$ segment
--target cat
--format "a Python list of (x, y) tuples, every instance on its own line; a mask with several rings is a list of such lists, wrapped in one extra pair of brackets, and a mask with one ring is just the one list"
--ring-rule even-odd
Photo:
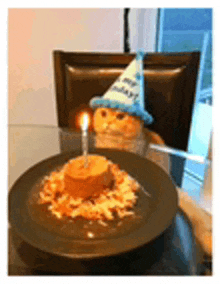
[[(154, 144), (165, 145), (164, 140), (155, 132), (145, 128), (143, 122), (137, 117), (128, 114), (116, 109), (106, 108), (99, 107), (95, 110), (93, 118), (93, 125), (96, 136), (95, 137), (95, 146), (98, 148), (112, 148), (119, 149), (135, 153), (144, 156), (158, 164), (169, 174), (169, 160), (158, 152), (149, 151), (148, 145), (152, 143)], [(179, 201), (179, 205), (184, 212), (186, 213), (192, 223), (195, 236), (202, 247), (206, 255), (211, 256), (212, 254), (212, 232), (211, 230), (212, 218), (205, 213), (188, 195), (188, 194), (178, 189)]]
[(150, 143), (159, 144), (164, 144), (164, 140), (156, 133), (147, 129), (144, 129), (144, 124), (138, 117), (132, 116), (119, 110), (107, 108), (99, 108), (95, 110), (94, 116), (93, 125), (96, 136), (95, 143), (97, 148), (114, 148), (118, 149), (125, 150), (138, 154), (143, 155), (146, 148)]

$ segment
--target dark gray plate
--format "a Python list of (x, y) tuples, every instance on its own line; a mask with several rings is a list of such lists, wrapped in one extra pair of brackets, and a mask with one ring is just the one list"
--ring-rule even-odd
[[(20, 236), (23, 240), (37, 248), (50, 253), (70, 258), (76, 258), (85, 259), (97, 257), (114, 255), (132, 250), (145, 244), (151, 241), (164, 232), (169, 226), (177, 211), (178, 205), (177, 191), (171, 179), (162, 169), (152, 162), (135, 154), (121, 151), (103, 149), (92, 152), (105, 156), (114, 162), (118, 164), (141, 184), (143, 188), (138, 194), (139, 196), (138, 201), (135, 207), (135, 217), (126, 217), (123, 221), (117, 220), (109, 222), (106, 228), (96, 222), (89, 222), (82, 219), (75, 221), (69, 219), (59, 220), (52, 216), (45, 206), (37, 204), (40, 187), (40, 183), (44, 177), (54, 170), (60, 167), (70, 159), (80, 155), (80, 152), (68, 152), (57, 155), (43, 161), (32, 167), (21, 176), (12, 187), (9, 196), (9, 221), (12, 227)], [(88, 232), (92, 232), (94, 236), (92, 239), (88, 237)]]

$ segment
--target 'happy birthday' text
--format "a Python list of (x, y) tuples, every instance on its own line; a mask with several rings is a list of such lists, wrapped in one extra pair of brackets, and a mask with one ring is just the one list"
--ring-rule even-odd
[[(138, 96), (138, 93), (134, 93), (126, 88), (125, 86), (120, 87), (115, 85), (109, 90), (114, 91), (115, 91), (123, 94), (127, 96), (127, 97), (133, 99), (131, 100), (135, 100)], [(130, 87), (134, 87), (138, 84), (136, 82), (126, 77), (121, 80), (120, 81), (120, 77), (117, 81), (117, 82), (121, 82), (126, 83)]]

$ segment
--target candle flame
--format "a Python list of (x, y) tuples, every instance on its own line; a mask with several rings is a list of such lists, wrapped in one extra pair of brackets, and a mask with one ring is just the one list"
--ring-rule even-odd
[[(79, 129), (83, 130), (82, 128), (84, 124), (84, 119), (88, 119), (88, 125), (87, 130), (92, 130), (93, 114), (91, 111), (86, 109), (87, 110), (83, 110), (76, 112), (75, 119), (75, 125), (77, 129)], [(86, 117), (88, 118), (84, 118), (84, 115), (88, 116)]]
[(80, 125), (81, 125), (82, 130), (84, 131), (88, 130), (89, 122), (89, 115), (86, 113), (85, 112), (82, 116)]

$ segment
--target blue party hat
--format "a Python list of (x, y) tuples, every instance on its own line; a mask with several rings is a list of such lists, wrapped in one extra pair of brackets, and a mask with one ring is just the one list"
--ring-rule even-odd
[(145, 110), (144, 99), (144, 85), (143, 64), (144, 52), (138, 52), (134, 60), (129, 64), (125, 70), (119, 77), (111, 86), (107, 91), (102, 97), (94, 97), (90, 102), (90, 106), (95, 109), (95, 108), (102, 107), (118, 109), (131, 115), (139, 117), (148, 125), (153, 122), (153, 117)]

